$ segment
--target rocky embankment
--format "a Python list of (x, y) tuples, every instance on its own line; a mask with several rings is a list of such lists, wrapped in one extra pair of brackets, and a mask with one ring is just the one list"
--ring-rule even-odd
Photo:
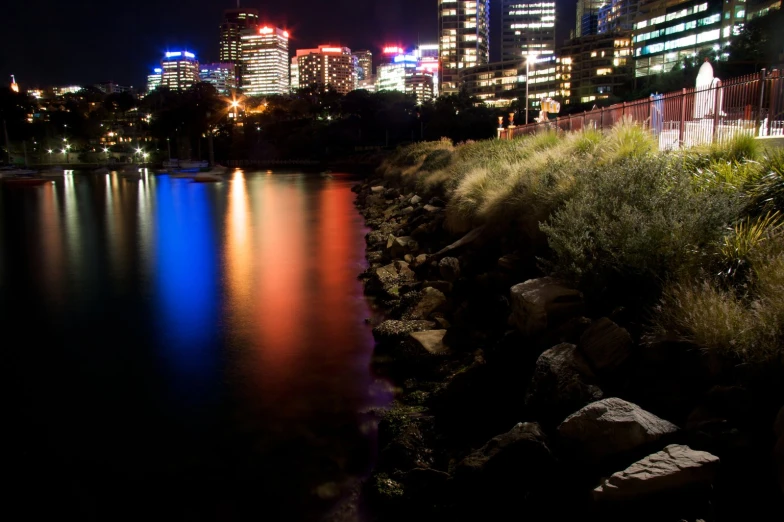
[(784, 481), (784, 408), (774, 423), (770, 403), (784, 404), (784, 397), (761, 400), (744, 387), (721, 381), (700, 352), (678, 343), (642, 344), (639, 326), (621, 309), (600, 317), (588, 308), (581, 293), (537, 271), (537, 261), (519, 250), (506, 252), (504, 239), (481, 227), (461, 237), (452, 237), (444, 228), (446, 202), (438, 197), (403, 192), (388, 181), (378, 179), (356, 186), (357, 204), (372, 231), (366, 236), (369, 267), (361, 276), (368, 292), (389, 318), (374, 327), (376, 368), (387, 374), (400, 389), (393, 408), (381, 414), (379, 425), (379, 457), (375, 470), (364, 486), (363, 497), (378, 520), (587, 520), (773, 520), (781, 510)]

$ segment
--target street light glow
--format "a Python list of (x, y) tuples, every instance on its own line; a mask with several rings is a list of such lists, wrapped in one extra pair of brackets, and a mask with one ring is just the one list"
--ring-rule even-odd
[(52, 149), (48, 149), (48, 153), (51, 154), (53, 153), (53, 150)]
[(137, 148), (136, 151), (136, 152), (140, 154), (142, 153), (142, 149), (141, 148)]
[(104, 153), (108, 153), (109, 151), (109, 149), (108, 148), (104, 148), (103, 151)]

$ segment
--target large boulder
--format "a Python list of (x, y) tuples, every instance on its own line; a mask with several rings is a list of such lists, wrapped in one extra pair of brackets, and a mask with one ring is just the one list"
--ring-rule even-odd
[(394, 259), (402, 259), (407, 254), (415, 255), (419, 247), (417, 241), (410, 236), (396, 237), (390, 234), (387, 239), (386, 250), (389, 255)]
[(707, 452), (693, 450), (687, 446), (674, 444), (666, 447), (661, 451), (650, 455), (636, 462), (624, 470), (616, 473), (604, 480), (593, 492), (594, 498), (599, 501), (631, 500), (656, 494), (673, 492), (703, 484), (710, 484), (714, 480), (719, 463), (719, 458)]
[(621, 366), (630, 356), (633, 341), (626, 329), (620, 327), (608, 318), (601, 318), (593, 323), (582, 335), (578, 346), (596, 372), (601, 374), (612, 372)]
[(557, 423), (576, 410), (592, 402), (602, 399), (603, 395), (602, 391), (595, 383), (595, 377), (584, 358), (574, 345), (563, 343), (546, 350), (537, 360), (534, 373), (525, 396), (525, 404), (535, 417), (549, 423)]
[(492, 438), (486, 444), (463, 459), (455, 468), (454, 477), (463, 487), (472, 490), (477, 487), (490, 489), (497, 493), (499, 489), (513, 491), (518, 495), (549, 479), (555, 465), (555, 459), (548, 445), (547, 437), (537, 423), (519, 423), (507, 432)]
[(558, 433), (564, 442), (587, 460), (596, 461), (612, 456), (626, 453), (640, 448), (678, 431), (678, 427), (668, 421), (664, 420), (632, 403), (613, 397), (591, 403), (565, 419), (558, 428)]
[(369, 279), (367, 282), (366, 287), (369, 292), (379, 292), (383, 291), (392, 296), (399, 294), (399, 287), (405, 285), (410, 285), (416, 282), (416, 275), (408, 266), (408, 264), (402, 261), (397, 261), (371, 270)]
[(440, 291), (431, 287), (422, 289), (418, 301), (408, 310), (403, 315), (402, 319), (407, 320), (425, 320), (434, 312), (444, 310), (447, 304), (447, 300), (444, 294)]
[(411, 332), (416, 332), (434, 329), (435, 323), (428, 321), (409, 321), (387, 320), (372, 329), (373, 336), (376, 342), (381, 344), (394, 343), (404, 340)]
[(442, 278), (446, 281), (453, 282), (460, 278), (460, 263), (458, 259), (454, 257), (444, 257), (439, 263), (439, 270)]
[(525, 335), (536, 335), (551, 327), (557, 326), (568, 319), (582, 314), (584, 306), (582, 294), (578, 291), (567, 287), (557, 280), (550, 277), (529, 280), (513, 286), (510, 291), (510, 302), (512, 311), (509, 322)]

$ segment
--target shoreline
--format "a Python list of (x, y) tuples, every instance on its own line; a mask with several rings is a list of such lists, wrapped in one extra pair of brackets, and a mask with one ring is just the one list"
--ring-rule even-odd
[[(540, 271), (535, 256), (490, 230), (477, 227), (463, 234), (451, 234), (443, 227), (449, 198), (435, 189), (421, 195), (393, 177), (376, 175), (355, 186), (356, 205), (371, 230), (366, 237), (369, 268), (359, 276), (387, 319), (374, 327), (374, 367), (392, 379), (398, 390), (393, 407), (379, 414), (379, 457), (375, 468), (363, 486), (360, 502), (369, 506), (373, 520), (494, 520), (516, 511), (531, 520), (576, 520), (588, 516), (606, 520), (735, 520), (748, 490), (766, 501), (749, 512), (775, 507), (780, 500), (768, 450), (776, 443), (766, 418), (751, 420), (743, 409), (750, 407), (755, 414), (770, 415), (756, 406), (749, 391), (730, 383), (718, 383), (705, 370), (705, 356), (678, 343), (662, 343), (653, 349), (642, 345), (638, 319), (622, 308), (593, 307), (580, 292)], [(655, 475), (659, 462), (688, 470), (682, 474)]]

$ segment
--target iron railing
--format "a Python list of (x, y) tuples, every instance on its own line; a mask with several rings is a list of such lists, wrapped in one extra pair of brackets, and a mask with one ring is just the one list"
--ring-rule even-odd
[(656, 136), (661, 150), (668, 150), (703, 144), (724, 142), (740, 135), (761, 136), (784, 136), (784, 78), (776, 69), (767, 74), (764, 69), (759, 73), (723, 81), (715, 80), (711, 87), (697, 89), (691, 88), (665, 94), (652, 95), (648, 98), (614, 105), (577, 114), (556, 117), (547, 121), (498, 129), (499, 139), (509, 139), (546, 130), (555, 129), (566, 132), (587, 129), (608, 129), (622, 121), (630, 121), (643, 126)]

